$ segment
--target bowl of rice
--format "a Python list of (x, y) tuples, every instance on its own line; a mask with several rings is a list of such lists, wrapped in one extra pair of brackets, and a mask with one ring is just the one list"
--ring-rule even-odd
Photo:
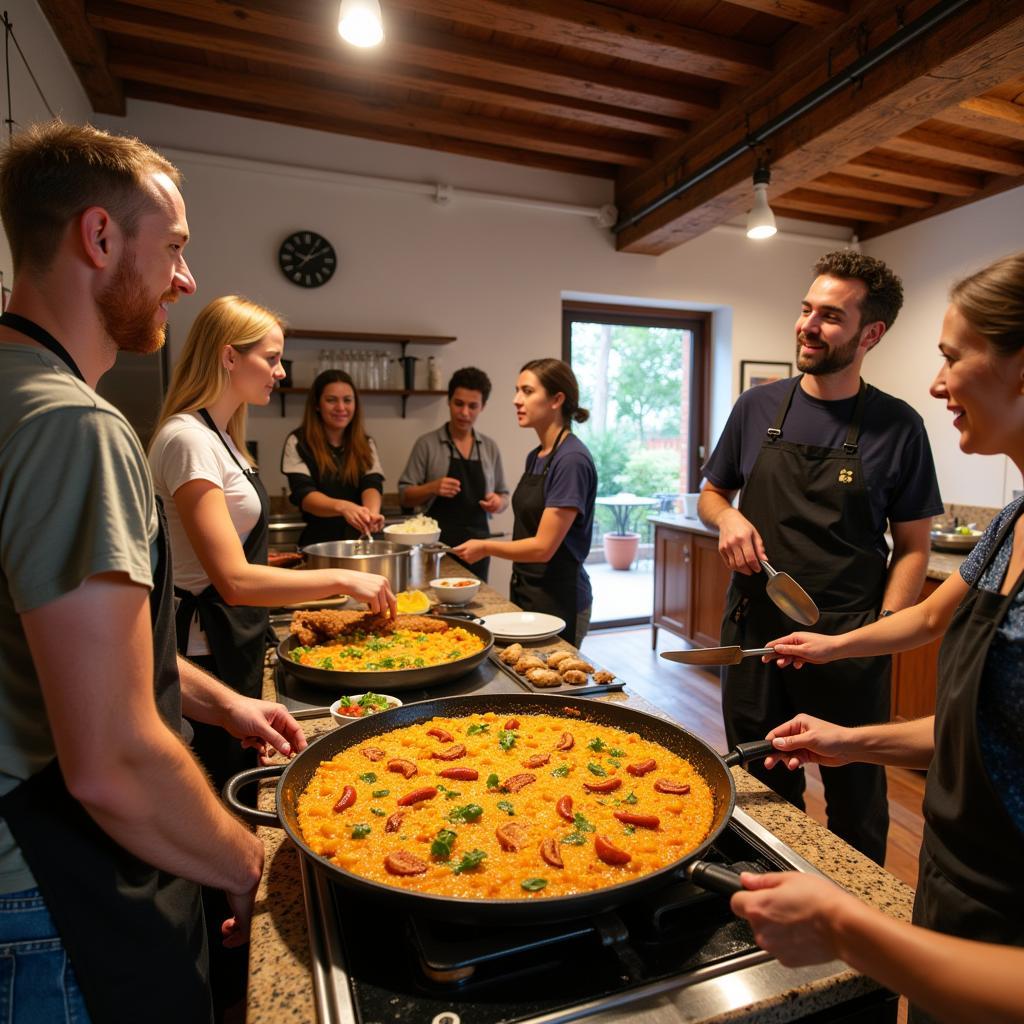
[(384, 528), (383, 533), (387, 539), (396, 543), (411, 546), (435, 544), (439, 539), (441, 531), (438, 522), (429, 516), (417, 515), (402, 522), (389, 525)]

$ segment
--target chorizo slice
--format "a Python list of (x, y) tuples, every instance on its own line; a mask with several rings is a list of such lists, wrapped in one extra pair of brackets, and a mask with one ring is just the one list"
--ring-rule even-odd
[(561, 817), (570, 823), (574, 823), (573, 804), (572, 796), (566, 795), (558, 800), (556, 804), (556, 813)]
[(522, 773), (512, 776), (503, 782), (501, 788), (506, 791), (512, 793), (518, 792), (526, 786), (536, 781), (536, 776), (529, 773)]
[(438, 790), (433, 787), (424, 787), (411, 791), (404, 795), (397, 800), (398, 806), (409, 806), (424, 800), (431, 799), (437, 796)]
[(456, 760), (466, 755), (466, 747), (461, 744), (456, 744), (441, 751), (433, 751), (430, 756), (434, 759), (449, 761)]
[(573, 735), (568, 732), (563, 732), (559, 740), (554, 749), (562, 751), (566, 751), (572, 749), (575, 743)]
[(476, 781), (480, 775), (476, 769), (461, 767), (442, 769), (438, 774), (443, 778), (461, 781)]
[(657, 816), (651, 815), (642, 815), (629, 812), (617, 811), (612, 815), (624, 824), (631, 825), (637, 828), (652, 829), (657, 829), (660, 824), (660, 820)]
[(439, 727), (435, 727), (427, 730), (427, 735), (437, 738), (440, 742), (451, 743), (454, 738), (452, 734), (446, 730)]
[(547, 838), (541, 843), (540, 850), (541, 858), (549, 865), (556, 868), (563, 868), (564, 866), (560, 853), (558, 842), (552, 838)]
[(512, 718), (505, 722), (504, 729), (506, 731), (512, 731), (520, 729), (520, 723), (518, 719)]
[(425, 873), (428, 868), (428, 864), (407, 851), (399, 850), (386, 855), (384, 863), (385, 869), (391, 874), (401, 876), (410, 876)]
[(373, 762), (380, 761), (385, 755), (385, 751), (376, 747), (369, 746), (361, 749), (360, 753), (369, 760)]
[(387, 833), (393, 833), (398, 831), (405, 815), (404, 812), (395, 812), (387, 818), (384, 831)]
[(529, 768), (539, 768), (547, 764), (550, 760), (550, 754), (545, 754), (539, 753), (529, 757), (523, 762), (523, 766)]
[(601, 793), (608, 793), (616, 790), (622, 786), (622, 779), (617, 777), (614, 777), (594, 782), (585, 781), (582, 786), (590, 792)]
[(508, 852), (516, 852), (524, 848), (528, 841), (528, 829), (524, 826), (514, 822), (500, 826), (495, 830), (495, 834), (501, 848)]
[(596, 834), (594, 843), (595, 851), (598, 858), (607, 864), (615, 866), (626, 864), (631, 860), (631, 854), (615, 846), (603, 836)]
[(577, 708), (569, 706), (565, 706), (562, 708), (563, 714), (576, 718), (582, 717), (582, 712)]
[(686, 794), (690, 792), (690, 784), (680, 783), (667, 779), (659, 779), (654, 784), (653, 788), (658, 792), (669, 794)]
[(636, 777), (642, 777), (655, 769), (657, 766), (655, 759), (648, 759), (636, 764), (626, 765), (626, 772)]
[(418, 770), (416, 765), (412, 761), (401, 759), (392, 759), (387, 764), (388, 771), (402, 774), (404, 778), (408, 779), (416, 775)]
[(334, 813), (339, 813), (352, 806), (356, 801), (356, 791), (354, 787), (346, 785), (343, 789), (339, 798), (333, 808)]

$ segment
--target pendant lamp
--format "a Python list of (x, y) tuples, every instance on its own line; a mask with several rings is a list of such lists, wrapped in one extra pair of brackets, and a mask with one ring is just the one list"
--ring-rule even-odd
[(748, 217), (746, 233), (747, 237), (753, 239), (766, 239), (776, 234), (777, 230), (775, 217), (768, 202), (767, 191), (770, 180), (770, 171), (767, 164), (764, 160), (760, 160), (754, 173), (753, 180), (754, 202)]
[(380, 6), (378, 0), (341, 0), (339, 12), (338, 31), (342, 38), (354, 46), (366, 48), (378, 45), (384, 38)]

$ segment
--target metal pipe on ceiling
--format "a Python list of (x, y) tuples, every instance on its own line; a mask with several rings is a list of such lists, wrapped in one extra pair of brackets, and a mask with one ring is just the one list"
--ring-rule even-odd
[(755, 147), (765, 142), (784, 127), (811, 110), (843, 88), (854, 82), (880, 63), (892, 56), (974, 0), (943, 0), (912, 24), (899, 29), (876, 49), (865, 54), (840, 73), (774, 118), (750, 133), (742, 143), (738, 143), (640, 209), (612, 227), (612, 231), (617, 234), (627, 229)]

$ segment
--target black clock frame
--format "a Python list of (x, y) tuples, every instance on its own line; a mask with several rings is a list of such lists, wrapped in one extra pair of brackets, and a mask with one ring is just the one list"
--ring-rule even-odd
[(300, 287), (311, 288), (320, 287), (331, 279), (337, 267), (337, 257), (333, 245), (319, 233), (308, 230), (301, 230), (291, 233), (281, 244), (278, 254), (279, 267), (286, 278), (292, 283)]

